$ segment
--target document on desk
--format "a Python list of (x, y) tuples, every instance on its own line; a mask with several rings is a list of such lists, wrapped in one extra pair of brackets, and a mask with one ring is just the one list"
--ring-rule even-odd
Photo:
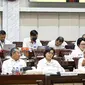
[(79, 74), (76, 72), (61, 72), (61, 76), (77, 76)]
[(42, 71), (38, 71), (37, 69), (33, 70), (27, 70), (25, 73), (25, 75), (34, 75), (32, 74), (36, 75), (37, 74), (41, 74), (42, 75), (43, 74)]

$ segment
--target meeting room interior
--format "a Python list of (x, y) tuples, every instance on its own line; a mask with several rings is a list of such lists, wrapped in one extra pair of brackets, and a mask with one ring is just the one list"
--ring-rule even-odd
[(0, 0), (0, 85), (85, 85), (85, 0)]

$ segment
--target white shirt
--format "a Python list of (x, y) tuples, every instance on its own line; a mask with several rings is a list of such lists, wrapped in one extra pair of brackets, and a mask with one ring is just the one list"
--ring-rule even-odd
[(85, 56), (83, 54), (83, 50), (82, 52), (78, 46), (77, 49), (73, 50), (71, 54), (69, 55), (71, 58), (76, 57), (80, 57), (78, 58)]
[(78, 62), (78, 69), (85, 69), (85, 66), (82, 66), (82, 63), (85, 58), (80, 58)]
[(20, 68), (25, 67), (26, 67), (26, 64), (24, 60), (20, 59), (16, 61), (13, 59), (11, 58), (3, 62), (2, 67), (2, 74), (8, 74), (6, 73), (12, 74), (12, 70), (14, 66), (15, 68), (18, 67), (20, 71)]
[[(31, 41), (30, 36), (29, 38), (25, 38), (23, 42), (23, 47), (33, 48), (31, 49), (36, 48), (39, 46), (43, 46), (42, 45), (39, 39), (36, 40), (36, 43), (31, 43)], [(36, 47), (35, 48), (35, 46), (36, 46)]]
[(63, 42), (60, 46), (56, 46), (55, 44), (55, 40), (53, 40), (49, 42), (48, 45), (48, 46), (53, 48), (56, 49), (62, 49), (66, 47), (64, 46), (68, 44), (66, 42)]
[(74, 43), (75, 47), (74, 50), (75, 48), (75, 50), (79, 48), (77, 45), (77, 41)]
[(52, 73), (61, 72), (65, 72), (65, 71), (58, 62), (58, 61), (52, 59), (51, 62), (47, 62), (46, 58), (44, 58), (40, 60), (37, 65), (37, 70), (42, 71), (44, 73)]

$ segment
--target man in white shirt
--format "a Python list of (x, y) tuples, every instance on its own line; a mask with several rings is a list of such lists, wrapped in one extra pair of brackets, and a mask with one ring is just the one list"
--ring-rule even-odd
[(6, 32), (4, 30), (0, 30), (0, 48), (2, 49), (5, 43), (6, 44), (13, 44), (11, 42), (6, 39)]
[(13, 48), (10, 53), (11, 58), (7, 60), (4, 61), (2, 65), (2, 74), (12, 74), (13, 67), (14, 68), (18, 68), (20, 72), (20, 69), (27, 66), (26, 65), (26, 64), (24, 60), (20, 59), (20, 52), (18, 48)]
[(29, 38), (25, 38), (23, 42), (23, 47), (27, 47), (31, 49), (35, 49), (39, 46), (43, 46), (42, 45), (39, 39), (38, 38), (38, 32), (36, 30), (32, 30), (30, 33), (30, 37)]
[(59, 36), (56, 40), (53, 40), (48, 43), (48, 46), (53, 48), (56, 49), (61, 49), (65, 48), (66, 47), (64, 46), (68, 44), (65, 42), (63, 37)]
[(41, 59), (38, 63), (37, 66), (37, 70), (41, 71), (46, 74), (46, 73), (50, 73), (53, 74), (51, 73), (56, 74), (58, 72), (65, 72), (65, 71), (61, 65), (59, 64), (57, 60), (51, 59), (53, 58), (55, 54), (55, 50), (53, 48), (49, 47), (48, 46), (45, 50), (44, 55), (45, 58)]

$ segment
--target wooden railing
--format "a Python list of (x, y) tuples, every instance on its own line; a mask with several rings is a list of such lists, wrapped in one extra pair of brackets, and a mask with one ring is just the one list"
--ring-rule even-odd
[(59, 84), (57, 85), (61, 84), (59, 85), (64, 84), (64, 85), (67, 84), (65, 85), (70, 84), (73, 85), (71, 84), (75, 85), (73, 84), (76, 83), (79, 85), (80, 84), (81, 85), (85, 85), (85, 74), (81, 75), (77, 75), (71, 76), (73, 75), (69, 76), (60, 76), (56, 74), (54, 75), (0, 75), (0, 85), (6, 84), (4, 85), (11, 84), (30, 84), (45, 85), (52, 85)]

